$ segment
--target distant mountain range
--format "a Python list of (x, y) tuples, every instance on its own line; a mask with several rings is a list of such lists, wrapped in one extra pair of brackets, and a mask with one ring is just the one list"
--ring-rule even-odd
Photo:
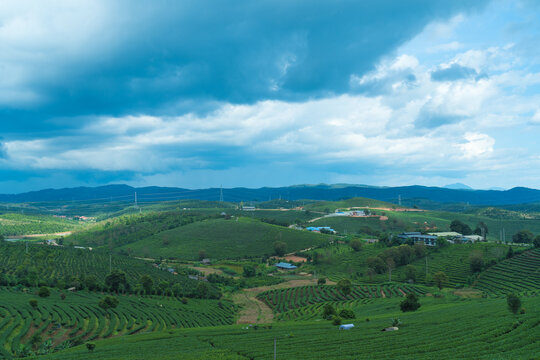
[(8, 194), (0, 195), (0, 202), (20, 203), (25, 202), (113, 201), (131, 202), (146, 203), (171, 200), (196, 199), (203, 200), (218, 201), (223, 193), (223, 201), (234, 202), (267, 201), (271, 199), (299, 200), (303, 199), (322, 200), (336, 200), (354, 197), (363, 197), (397, 203), (399, 196), (409, 204), (411, 199), (427, 199), (434, 202), (445, 203), (468, 203), (472, 205), (507, 205), (540, 202), (540, 190), (518, 187), (503, 191), (493, 190), (454, 189), (422, 186), (380, 187), (361, 185), (339, 184), (330, 185), (321, 184), (317, 185), (299, 185), (273, 188), (267, 187), (253, 189), (247, 188), (227, 188), (189, 189), (165, 187), (150, 187), (136, 188), (126, 185), (112, 185), (96, 187), (83, 187), (59, 189), (48, 189), (18, 194)]

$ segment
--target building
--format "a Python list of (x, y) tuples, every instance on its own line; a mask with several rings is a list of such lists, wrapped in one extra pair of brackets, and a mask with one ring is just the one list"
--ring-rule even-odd
[(463, 236), (461, 240), (464, 242), (471, 243), (477, 242), (479, 241), (483, 241), (484, 239), (482, 236), (478, 235), (465, 235), (467, 236)]
[(342, 324), (344, 325), (340, 325), (339, 330), (349, 330), (353, 328), (354, 328), (354, 324)]
[(437, 236), (431, 235), (424, 235), (419, 232), (404, 232), (404, 233), (397, 235), (398, 239), (403, 243), (411, 242), (411, 240), (414, 244), (418, 243), (422, 243), (427, 246), (436, 246)]
[(337, 232), (333, 229), (327, 226), (323, 226), (321, 227), (307, 227), (306, 230), (314, 232), (324, 232), (335, 233)]
[(280, 269), (291, 270), (293, 270), (297, 268), (296, 266), (289, 263), (282, 262), (275, 264), (275, 266)]

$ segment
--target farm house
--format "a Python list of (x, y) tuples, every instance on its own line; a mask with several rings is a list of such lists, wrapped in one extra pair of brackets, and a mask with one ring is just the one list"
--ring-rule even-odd
[(344, 324), (339, 326), (339, 330), (349, 330), (353, 328), (354, 328), (354, 324)]
[(292, 270), (297, 268), (296, 266), (289, 263), (282, 262), (275, 264), (275, 266), (280, 269), (288, 270)]

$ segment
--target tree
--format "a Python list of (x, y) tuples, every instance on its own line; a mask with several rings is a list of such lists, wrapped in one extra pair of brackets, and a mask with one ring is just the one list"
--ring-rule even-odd
[(105, 296), (100, 300), (98, 304), (102, 309), (106, 310), (110, 308), (115, 308), (118, 306), (119, 302), (117, 298), (112, 296)]
[(422, 258), (425, 256), (426, 252), (426, 245), (422, 243), (415, 243), (413, 247), (415, 255), (417, 259)]
[(474, 234), (482, 236), (485, 242), (488, 233), (488, 229), (487, 224), (486, 224), (483, 222), (479, 222), (477, 225), (477, 226), (474, 231)]
[(272, 245), (274, 245), (274, 249), (275, 253), (277, 256), (281, 256), (285, 255), (287, 247), (287, 244), (281, 241), (277, 241)]
[(148, 275), (142, 275), (139, 281), (142, 286), (144, 290), (146, 295), (147, 295), (151, 294), (153, 287), (153, 282), (152, 278)]
[(351, 281), (347, 279), (341, 279), (337, 284), (338, 289), (346, 296), (350, 294), (351, 292)]
[(459, 220), (453, 220), (450, 225), (450, 230), (456, 232), (457, 232), (463, 235), (470, 235), (473, 233), (472, 230), (469, 225), (466, 224)]
[(507, 303), (509, 310), (516, 315), (521, 307), (521, 301), (519, 297), (514, 294), (508, 294), (507, 297)]
[(98, 285), (98, 281), (95, 275), (90, 275), (86, 277), (84, 282), (85, 286), (88, 290), (93, 291), (97, 289)]
[(509, 259), (513, 257), (514, 256), (514, 252), (512, 246), (509, 246), (508, 249), (506, 256), (507, 259)]
[(86, 343), (86, 348), (87, 348), (89, 352), (93, 352), (93, 350), (94, 350), (96, 346), (95, 343)]
[(393, 259), (390, 257), (389, 256), (386, 260), (386, 266), (388, 271), (389, 277), (389, 281), (391, 281), (391, 277), (392, 271), (395, 267), (395, 263)]
[(482, 254), (477, 252), (475, 252), (470, 255), (469, 260), (470, 268), (473, 273), (479, 272), (482, 271), (484, 264), (483, 257), (482, 259)]
[(416, 280), (416, 268), (414, 265), (410, 265), (410, 264), (405, 267), (405, 276), (407, 280), (417, 281)]
[(380, 257), (376, 256), (374, 257), (368, 257), (366, 261), (368, 268), (369, 268), (373, 269), (375, 273), (380, 274), (384, 273), (386, 269), (386, 267), (385, 263)]
[(199, 261), (201, 261), (207, 257), (206, 252), (205, 250), (199, 250), (198, 257)]
[(324, 305), (323, 310), (323, 314), (322, 314), (324, 319), (329, 319), (333, 316), (336, 315), (336, 311), (334, 307), (330, 304), (328, 303)]
[(351, 248), (356, 252), (360, 251), (362, 246), (361, 240), (355, 239), (350, 242), (350, 244)]
[(318, 285), (322, 285), (326, 284), (326, 278), (322, 277), (318, 279), (317, 282)]
[(434, 274), (433, 279), (434, 280), (436, 285), (439, 289), (440, 290), (442, 289), (443, 285), (445, 285), (448, 280), (448, 278), (446, 274), (444, 272), (440, 271)]
[(448, 241), (444, 238), (442, 237), (438, 237), (436, 240), (436, 246), (439, 248), (443, 248), (449, 245)]
[(534, 238), (534, 234), (528, 230), (524, 229), (513, 235), (512, 240), (515, 243), (532, 243)]
[(339, 316), (334, 316), (333, 319), (333, 325), (338, 326), (339, 324), (340, 326), (342, 322), (342, 318)]
[(256, 267), (252, 265), (244, 265), (243, 268), (243, 276), (247, 278), (256, 276)]
[(34, 299), (30, 299), (29, 301), (29, 305), (34, 309), (37, 309), (38, 305), (38, 300)]
[(355, 319), (355, 314), (352, 310), (348, 309), (344, 309), (339, 312), (339, 316), (343, 319)]
[(418, 301), (418, 296), (413, 293), (408, 293), (406, 297), (400, 304), (400, 308), (402, 312), (416, 311), (421, 305)]
[(196, 289), (195, 290), (195, 296), (198, 298), (203, 299), (208, 297), (209, 289), (208, 283), (206, 282), (200, 281), (197, 285)]
[(125, 289), (127, 284), (126, 275), (125, 273), (119, 270), (115, 269), (111, 273), (107, 275), (105, 279), (105, 284), (111, 289), (109, 290), (117, 292), (119, 291), (121, 286)]
[(540, 235), (536, 236), (534, 240), (533, 239), (533, 244), (535, 248), (540, 248)]
[(50, 295), (50, 291), (48, 287), (44, 286), (43, 286), (39, 288), (38, 295), (41, 297), (49, 297)]

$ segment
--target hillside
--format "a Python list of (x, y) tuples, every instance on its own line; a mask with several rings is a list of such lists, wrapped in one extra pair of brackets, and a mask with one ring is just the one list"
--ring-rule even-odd
[(324, 235), (295, 230), (265, 223), (249, 218), (235, 218), (233, 219), (208, 219), (165, 231), (121, 247), (123, 250), (139, 254), (145, 257), (171, 257), (186, 260), (196, 260), (199, 256), (199, 251), (204, 250), (205, 256), (214, 259), (254, 257), (274, 254), (274, 242), (281, 241), (287, 244), (287, 251), (292, 252), (322, 244), (328, 241), (328, 237)]
[(248, 201), (256, 201), (261, 202), (281, 198), (288, 200), (324, 200), (333, 201), (356, 197), (361, 197), (396, 203), (401, 195), (402, 200), (411, 199), (428, 199), (435, 202), (444, 203), (459, 203), (477, 205), (507, 205), (540, 202), (540, 190), (518, 187), (508, 190), (470, 190), (420, 186), (382, 187), (360, 185), (338, 184), (330, 185), (320, 184), (318, 185), (298, 185), (274, 188), (266, 187), (254, 189), (240, 187), (220, 189), (221, 188), (193, 189), (158, 187), (150, 187), (136, 188), (125, 185), (109, 185), (92, 188), (88, 187), (57, 189), (49, 189), (19, 194), (0, 194), (0, 202), (10, 203), (33, 202), (66, 202), (94, 200), (103, 203), (115, 201), (126, 204), (134, 204), (135, 192), (143, 203), (177, 200), (193, 199), (213, 201), (218, 201), (222, 192), (225, 201), (235, 202)]
[(41, 234), (48, 234), (71, 231), (82, 228), (86, 225), (83, 222), (79, 221), (60, 218), (47, 215), (32, 215), (16, 213), (4, 213), (0, 215), (0, 235), (7, 237), (12, 236)]
[(540, 249), (536, 249), (527, 251), (499, 263), (481, 273), (475, 283), (475, 287), (489, 293), (501, 295), (509, 293), (524, 293), (528, 295), (536, 294), (540, 294)]
[[(33, 348), (29, 344), (34, 337), (39, 336), (39, 342), (36, 347), (38, 352), (45, 353), (100, 339), (181, 328), (233, 324), (236, 307), (228, 301), (190, 299), (184, 303), (175, 298), (118, 296), (119, 304), (115, 309), (103, 310), (98, 304), (102, 297), (99, 293), (82, 292), (66, 292), (63, 300), (59, 291), (53, 291), (49, 297), (42, 298), (30, 293), (15, 289), (0, 289), (0, 358), (11, 358), (11, 354), (19, 355), (16, 357), (28, 356)], [(30, 299), (38, 299), (36, 309), (28, 305)]]
[[(149, 262), (124, 256), (110, 256), (105, 252), (93, 250), (30, 244), (27, 254), (25, 244), (0, 242), (0, 285), (6, 285), (39, 286), (43, 285), (64, 288), (75, 287), (79, 289), (88, 288), (95, 290), (106, 290), (105, 279), (111, 269), (117, 269), (125, 273), (127, 285), (122, 288), (123, 291), (132, 292), (140, 291), (139, 286), (141, 276), (146, 275), (151, 276), (156, 286), (161, 282), (167, 282), (166, 289), (171, 289), (175, 284), (179, 284), (181, 295), (186, 296), (194, 296), (199, 281), (189, 279), (186, 273), (175, 275), (155, 267)], [(216, 289), (210, 286), (209, 297), (216, 297), (219, 295)]]
[[(398, 309), (399, 299), (378, 299), (372, 303), (353, 307), (356, 314), (355, 329), (348, 331), (340, 331), (328, 321), (280, 322), (251, 328), (242, 325), (195, 329), (185, 329), (171, 332), (137, 335), (125, 338), (113, 338), (96, 342), (96, 349), (91, 354), (83, 345), (51, 355), (47, 359), (61, 360), (88, 359), (132, 359), (127, 350), (136, 351), (140, 359), (176, 359), (180, 351), (183, 359), (220, 359), (239, 360), (272, 358), (275, 338), (279, 358), (292, 359), (435, 359), (473, 358), (478, 359), (534, 359), (540, 356), (536, 340), (540, 325), (539, 321), (540, 297), (525, 299), (524, 306), (529, 310), (518, 317), (508, 312), (504, 299), (438, 299), (422, 298), (422, 306), (418, 311), (410, 313), (400, 313)], [(391, 317), (401, 318), (400, 330), (391, 333), (381, 332), (382, 328), (389, 326)], [(459, 313), (459, 321), (455, 320)]]

